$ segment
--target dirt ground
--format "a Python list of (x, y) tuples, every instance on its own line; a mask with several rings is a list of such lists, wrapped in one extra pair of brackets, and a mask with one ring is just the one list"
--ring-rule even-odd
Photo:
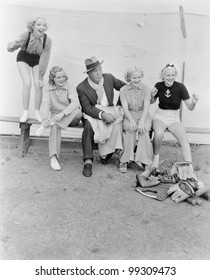
[[(121, 174), (118, 170), (118, 160), (115, 155), (108, 166), (101, 165), (98, 158), (98, 152), (95, 150), (95, 160), (92, 178), (85, 178), (82, 174), (82, 150), (62, 149), (60, 160), (63, 170), (57, 173), (49, 168), (48, 149), (37, 147), (30, 147), (29, 152), (25, 157), (21, 159), (18, 143), (1, 137), (0, 169), (1, 173), (0, 200), (0, 260), (15, 260), (48, 260), (90, 260), (117, 259), (121, 260), (130, 259), (137, 260), (174, 259), (178, 260), (203, 259), (210, 259), (210, 201), (203, 200), (203, 206), (193, 206), (186, 202), (176, 204), (169, 198), (162, 202), (145, 197), (134, 190), (135, 177), (139, 170), (134, 166), (125, 174)], [(210, 145), (192, 145), (195, 172), (198, 178), (210, 187)], [(162, 167), (170, 168), (172, 163), (181, 160), (180, 148), (174, 143), (167, 142), (163, 146), (161, 152), (161, 159), (166, 159)]]

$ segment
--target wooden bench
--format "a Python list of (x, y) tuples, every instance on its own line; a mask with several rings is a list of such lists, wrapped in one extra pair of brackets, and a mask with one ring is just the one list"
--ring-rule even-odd
[[(33, 124), (40, 125), (40, 124), (36, 119), (30, 118), (24, 123), (20, 123), (19, 118), (17, 117), (8, 117), (0, 116), (0, 121), (8, 122), (13, 123), (17, 123), (19, 124), (20, 132), (20, 139), (19, 146), (20, 144), (21, 157), (24, 157), (28, 151), (29, 147), (32, 146), (48, 147), (48, 139), (49, 137), (44, 136), (40, 137), (32, 136), (30, 134), (30, 129)], [(81, 139), (79, 138), (72, 138), (62, 137), (61, 146), (61, 148), (70, 148), (81, 149)], [(78, 126), (71, 128), (76, 128), (82, 130), (84, 125), (80, 122)], [(94, 149), (98, 149), (98, 144), (94, 145)]]
[[(29, 118), (26, 123), (20, 123), (18, 117), (8, 117), (0, 116), (0, 121), (15, 123), (19, 123), (20, 133), (20, 144), (21, 156), (24, 157), (26, 153), (27, 153), (30, 146), (34, 146), (47, 147), (48, 145), (48, 137), (39, 137), (31, 136), (30, 133), (30, 129), (33, 124), (41, 125), (40, 124), (37, 120), (36, 120), (32, 118)], [(61, 148), (68, 148), (81, 149), (81, 140), (80, 138), (62, 137), (61, 146)], [(187, 127), (185, 128), (187, 133), (204, 134), (210, 134), (210, 129), (208, 128), (195, 128)], [(76, 128), (82, 130), (84, 125), (80, 122), (81, 123), (77, 126), (72, 128)], [(95, 143), (94, 148), (96, 150), (98, 149), (98, 145), (96, 144)]]

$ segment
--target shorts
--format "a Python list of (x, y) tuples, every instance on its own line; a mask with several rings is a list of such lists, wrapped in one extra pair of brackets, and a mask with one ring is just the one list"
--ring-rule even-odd
[(26, 51), (22, 50), (21, 49), (18, 53), (16, 61), (19, 62), (21, 61), (26, 63), (31, 67), (33, 67), (39, 64), (40, 55), (36, 54), (31, 54)]
[(163, 122), (166, 126), (167, 129), (170, 125), (171, 125), (178, 122), (179, 123), (180, 123), (180, 119), (179, 110), (165, 110), (158, 108), (153, 117), (153, 120), (157, 119)]

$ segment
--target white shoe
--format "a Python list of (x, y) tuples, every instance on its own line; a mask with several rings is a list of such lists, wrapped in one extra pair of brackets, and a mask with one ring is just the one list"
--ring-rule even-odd
[(153, 161), (150, 167), (153, 168), (158, 168), (159, 164), (159, 155), (156, 156), (156, 154), (153, 159)]
[(44, 133), (45, 127), (43, 125), (39, 125), (41, 126), (36, 130), (36, 136), (39, 137)]
[(56, 157), (57, 156), (52, 156), (50, 159), (50, 164), (52, 169), (56, 171), (62, 170), (61, 169), (61, 167)]
[(37, 110), (35, 110), (35, 116), (38, 122), (42, 122), (42, 117), (39, 111)]
[(27, 121), (28, 117), (28, 110), (24, 110), (24, 112), (20, 119), (20, 123), (21, 122), (25, 123)]

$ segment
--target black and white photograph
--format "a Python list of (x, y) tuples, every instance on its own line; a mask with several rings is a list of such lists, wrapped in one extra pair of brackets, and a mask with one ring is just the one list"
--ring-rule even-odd
[[(0, 279), (12, 279), (10, 261), (21, 261), (21, 268), (26, 261), (38, 262), (24, 278), (24, 274), (18, 275), (17, 279), (43, 279), (48, 275), (57, 275), (57, 279), (135, 279), (144, 275), (156, 279), (161, 276), (171, 279), (182, 279), (185, 274), (178, 273), (178, 261), (182, 261), (182, 272), (190, 275), (199, 275), (201, 279), (208, 279), (207, 269), (210, 258), (210, 34), (210, 2), (206, 0), (61, 0), (0, 0), (1, 56), (0, 147), (0, 266), (10, 271)], [(45, 261), (64, 261), (64, 273), (60, 274), (58, 266), (56, 272), (49, 267), (44, 269)], [(88, 276), (84, 268), (85, 264), (94, 266), (100, 260), (97, 277)], [(195, 261), (192, 266), (203, 267), (193, 272), (185, 271), (185, 261), (189, 270), (189, 261)], [(65, 261), (69, 264), (81, 264), (77, 272), (69, 271)], [(141, 260), (148, 267), (141, 267)]]

